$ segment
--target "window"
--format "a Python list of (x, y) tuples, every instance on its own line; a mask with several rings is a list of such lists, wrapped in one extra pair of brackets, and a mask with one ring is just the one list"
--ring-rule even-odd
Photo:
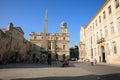
[(102, 28), (100, 31), (100, 36), (102, 39), (103, 34), (102, 33)]
[(115, 33), (114, 28), (113, 22), (110, 23), (111, 30), (111, 34), (114, 34)]
[(112, 42), (113, 49), (113, 53), (116, 54), (117, 53), (117, 49), (116, 42)]
[(110, 15), (112, 11), (111, 10), (111, 4), (108, 8), (108, 12)]
[(34, 36), (34, 39), (36, 39), (36, 36)]
[(65, 45), (63, 45), (63, 50), (65, 50)]
[(53, 38), (54, 37), (51, 37), (51, 41)]
[(116, 55), (117, 51), (116, 44), (113, 49), (114, 49), (114, 52)]
[(58, 40), (58, 37), (56, 37), (56, 40)]
[(120, 16), (117, 20), (118, 29), (120, 32)]
[(108, 35), (108, 31), (107, 26), (104, 27), (105, 37), (109, 36)]
[(63, 37), (63, 40), (65, 40), (65, 37)]
[(92, 27), (90, 25), (90, 31), (92, 31)]
[(103, 19), (107, 18), (106, 17), (105, 10), (103, 13)]
[(110, 47), (108, 43), (106, 45), (106, 50), (109, 55), (110, 53)]
[(101, 16), (99, 16), (99, 23), (101, 23)]
[(96, 27), (97, 25), (97, 20), (95, 21), (96, 23)]
[(56, 43), (55, 47), (56, 51), (58, 49), (58, 45)]
[(40, 38), (43, 39), (43, 37)]
[(96, 48), (94, 48), (94, 54), (96, 57)]
[(93, 30), (94, 28), (94, 22), (93, 24)]
[(116, 9), (117, 8), (119, 7), (119, 0), (115, 0)]

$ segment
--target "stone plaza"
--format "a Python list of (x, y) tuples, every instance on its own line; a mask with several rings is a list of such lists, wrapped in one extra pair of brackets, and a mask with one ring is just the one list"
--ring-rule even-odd
[(71, 60), (69, 67), (61, 67), (61, 63), (56, 63), (50, 66), (50, 65), (43, 64), (39, 64), (21, 63), (12, 64), (2, 65), (0, 67), (0, 80), (119, 80), (120, 78), (120, 65), (101, 64), (97, 64), (93, 66), (90, 65), (90, 63), (83, 63), (72, 61)]

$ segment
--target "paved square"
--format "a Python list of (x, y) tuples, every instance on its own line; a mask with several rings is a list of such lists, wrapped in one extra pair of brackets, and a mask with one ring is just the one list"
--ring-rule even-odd
[(51, 66), (47, 65), (35, 64), (26, 64), (20, 63), (22, 64), (14, 64), (2, 65), (0, 68), (0, 80), (119, 80), (120, 78), (120, 72), (119, 67), (116, 67), (104, 65), (98, 65), (92, 66), (88, 63), (72, 63), (71, 62), (70, 67), (61, 67), (61, 64), (54, 64)]

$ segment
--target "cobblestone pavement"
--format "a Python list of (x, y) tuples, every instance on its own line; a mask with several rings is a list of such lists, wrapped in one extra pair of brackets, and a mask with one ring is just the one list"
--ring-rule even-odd
[(62, 64), (61, 63), (59, 64), (54, 64), (51, 66), (43, 64), (25, 64), (27, 63), (12, 64), (4, 65), (0, 65), (0, 80), (120, 80), (120, 67), (114, 67), (101, 64), (93, 66), (92, 66), (88, 63), (83, 63), (71, 62), (69, 67), (61, 67)]

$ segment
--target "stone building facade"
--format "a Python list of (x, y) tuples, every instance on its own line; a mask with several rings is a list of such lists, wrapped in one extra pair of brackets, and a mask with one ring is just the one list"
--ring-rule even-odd
[(37, 58), (40, 59), (45, 57), (45, 59), (47, 59), (47, 55), (50, 53), (52, 57), (52, 59), (55, 59), (56, 55), (58, 56), (58, 59), (62, 59), (63, 57), (63, 55), (68, 57), (69, 55), (69, 37), (70, 37), (68, 32), (67, 23), (63, 21), (62, 23), (61, 21), (60, 29), (60, 33), (48, 33), (47, 30), (48, 25), (47, 27), (48, 21), (48, 11), (46, 10), (45, 18), (44, 23), (44, 31), (43, 33), (39, 33), (31, 32), (29, 35), (29, 40), (32, 44), (32, 49), (31, 53), (33, 56), (33, 58)]
[[(34, 61), (39, 60), (39, 61), (43, 58), (47, 59), (48, 52), (52, 54), (52, 58), (55, 58), (57, 53), (58, 57), (59, 55), (59, 59), (62, 59), (63, 54), (64, 55), (69, 56), (69, 36), (70, 38), (67, 27), (67, 23), (63, 21), (61, 24), (60, 29), (60, 33), (48, 33), (47, 30), (47, 11), (46, 13), (44, 27), (44, 31), (43, 33), (39, 33), (31, 32), (29, 35), (29, 40), (26, 40), (24, 37), (24, 33), (20, 26), (16, 27), (14, 27), (12, 23), (9, 23), (7, 27), (8, 28), (1, 28), (0, 31), (0, 63), (8, 62), (23, 61)], [(46, 61), (45, 59), (44, 61)]]
[[(54, 58), (55, 54), (58, 54), (59, 55), (59, 59), (61, 59), (64, 54), (67, 56), (69, 56), (69, 36), (70, 38), (67, 27), (67, 23), (63, 21), (61, 24), (60, 29), (60, 33), (49, 33), (45, 34), (48, 36), (46, 36), (47, 42), (47, 48), (52, 54), (52, 58)], [(44, 41), (44, 33), (39, 33), (31, 32), (29, 35), (29, 40), (32, 44), (32, 46), (33, 52), (31, 53), (37, 53), (35, 54), (39, 56), (41, 53), (41, 49), (44, 44), (45, 44)]]
[(22, 27), (14, 27), (12, 23), (9, 23), (7, 27), (8, 28), (4, 28), (0, 29), (0, 62), (9, 61), (16, 61), (16, 60), (18, 61), (26, 59), (27, 55), (28, 56), (30, 49), (30, 43), (26, 40), (24, 38), (24, 33), (22, 29), (20, 28)]
[(87, 25), (81, 27), (80, 34), (79, 50), (80, 54), (80, 58), (87, 59), (96, 58), (98, 62), (116, 63), (120, 63), (120, 48), (119, 50), (120, 46), (120, 0), (106, 0), (106, 1), (103, 5), (95, 15), (90, 21)]

